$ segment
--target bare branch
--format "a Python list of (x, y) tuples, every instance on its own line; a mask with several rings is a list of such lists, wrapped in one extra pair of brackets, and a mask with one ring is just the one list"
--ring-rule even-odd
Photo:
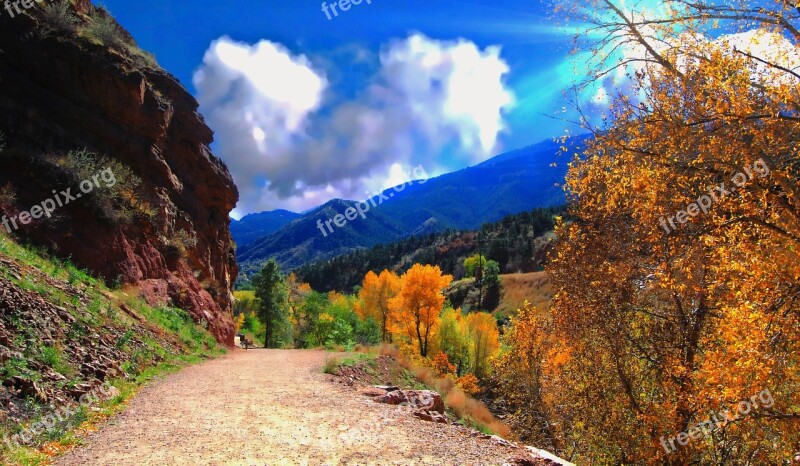
[(734, 49), (735, 52), (743, 55), (766, 65), (771, 67), (785, 72), (790, 74), (799, 79), (800, 79), (800, 75), (792, 70), (779, 65), (775, 64), (746, 52), (735, 48)]

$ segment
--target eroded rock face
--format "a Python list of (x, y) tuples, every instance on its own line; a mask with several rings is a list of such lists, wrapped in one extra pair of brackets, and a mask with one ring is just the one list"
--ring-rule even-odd
[[(109, 221), (87, 207), (87, 202), (76, 201), (56, 210), (54, 218), (42, 218), (14, 232), (21, 238), (47, 247), (108, 281), (139, 286), (151, 304), (170, 304), (186, 309), (197, 322), (204, 322), (220, 342), (233, 346), (232, 301), (231, 289), (238, 272), (229, 227), (229, 213), (238, 201), (238, 192), (225, 165), (211, 153), (212, 132), (197, 112), (198, 104), (172, 75), (132, 59), (130, 54), (99, 45), (70, 34), (44, 37), (37, 33), (41, 26), (37, 9), (31, 9), (31, 16), (0, 15), (0, 126), (7, 148), (0, 155), (0, 187), (12, 187), (16, 200), (0, 205), (0, 213), (12, 216), (52, 196), (51, 191), (69, 188), (41, 171), (40, 164), (25, 162), (47, 154), (62, 154), (82, 148), (109, 156), (127, 166), (143, 181), (134, 194), (148, 201), (150, 214), (122, 222)], [(78, 21), (87, 21), (88, 1), (80, 0), (73, 6)], [(185, 238), (186, 248), (174, 248), (175, 237)]]

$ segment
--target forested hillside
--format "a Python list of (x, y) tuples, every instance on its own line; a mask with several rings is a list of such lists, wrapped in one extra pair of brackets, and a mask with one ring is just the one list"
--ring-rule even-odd
[(279, 230), (292, 221), (300, 217), (300, 214), (285, 210), (280, 209), (278, 210), (247, 215), (239, 220), (232, 219), (230, 229), (233, 237), (238, 247), (242, 247), (265, 236), (273, 233)]
[(324, 292), (333, 291), (352, 292), (354, 287), (360, 284), (368, 271), (379, 272), (386, 269), (402, 274), (416, 263), (438, 265), (444, 273), (453, 275), (457, 281), (466, 275), (463, 264), (466, 257), (479, 253), (478, 242), (480, 238), (482, 255), (499, 263), (501, 273), (524, 273), (541, 269), (548, 240), (542, 236), (553, 229), (556, 217), (565, 211), (560, 207), (550, 207), (508, 216), (499, 222), (484, 224), (479, 231), (460, 231), (448, 230), (443, 233), (415, 236), (392, 243), (359, 250), (329, 260), (316, 262), (294, 270), (299, 279), (310, 284), (313, 289)]

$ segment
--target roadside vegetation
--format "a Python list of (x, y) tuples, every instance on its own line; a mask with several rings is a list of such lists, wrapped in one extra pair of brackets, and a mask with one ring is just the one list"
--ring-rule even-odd
[(394, 345), (384, 344), (379, 347), (362, 348), (360, 353), (341, 357), (332, 355), (327, 359), (323, 371), (329, 374), (351, 378), (364, 385), (384, 385), (395, 386), (401, 389), (422, 390), (432, 390), (438, 392), (443, 398), (448, 416), (457, 423), (486, 434), (507, 437), (511, 434), (510, 428), (496, 418), (483, 403), (473, 398), (469, 392), (469, 388), (477, 389), (477, 386), (469, 387), (461, 387), (454, 378), (436, 368), (432, 368), (427, 365), (417, 365), (412, 357), (404, 353)]
[[(81, 443), (81, 438), (97, 424), (122, 409), (128, 399), (150, 380), (225, 352), (201, 325), (196, 325), (185, 311), (169, 307), (153, 307), (140, 300), (136, 289), (112, 289), (69, 262), (54, 258), (37, 248), (21, 246), (4, 233), (0, 233), (0, 308), (0, 378), (5, 382), (0, 389), (0, 437), (11, 439), (17, 434), (29, 438), (29, 442), (0, 441), (0, 463), (11, 465), (45, 464), (54, 456)], [(91, 406), (78, 405), (78, 397), (103, 385), (114, 387), (112, 395)], [(57, 411), (67, 409), (72, 413), (47, 428), (42, 427), (43, 422)]]
[[(488, 412), (470, 415), (474, 403), (469, 396), (482, 393), (492, 380), (494, 362), (501, 350), (498, 319), (488, 312), (466, 312), (451, 305), (445, 297), (445, 291), (452, 284), (453, 276), (443, 274), (437, 266), (416, 264), (401, 276), (385, 269), (380, 274), (368, 272), (354, 294), (315, 292), (308, 284), (299, 282), (294, 274), (284, 277), (275, 262), (271, 261), (264, 265), (263, 273), (253, 277), (254, 290), (236, 292), (235, 322), (238, 331), (260, 343), (272, 348), (324, 348), (337, 351), (350, 352), (383, 345), (394, 359), (424, 385), (440, 392), (450, 403), (458, 416), (485, 427), (496, 421)], [(497, 262), (476, 256), (467, 257), (465, 267), (469, 276), (482, 273), (486, 286), (498, 286)], [(328, 373), (351, 361), (339, 361), (331, 357), (325, 369)], [(265, 321), (271, 322), (273, 329), (270, 337)], [(491, 428), (496, 432), (505, 432), (504, 428)]]
[[(797, 71), (800, 16), (794, 2), (623, 2), (604, 0), (559, 4), (565, 17), (588, 28), (576, 40), (576, 53), (587, 65), (587, 83), (575, 92), (604, 90), (606, 76), (628, 76), (607, 95), (602, 122), (581, 118), (584, 129), (595, 134), (584, 152), (575, 154), (567, 178), (571, 222), (561, 222), (548, 272), (555, 297), (547, 314), (526, 306), (505, 336), (508, 351), (499, 360), (499, 387), (513, 414), (511, 421), (528, 441), (581, 465), (796, 464), (800, 455), (800, 260), (800, 197), (797, 190), (800, 177), (800, 98)], [(755, 410), (753, 400), (765, 392), (771, 395)]]

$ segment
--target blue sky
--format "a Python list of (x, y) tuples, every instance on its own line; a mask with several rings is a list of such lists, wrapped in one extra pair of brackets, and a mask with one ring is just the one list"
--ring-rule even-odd
[(215, 152), (229, 165), (243, 197), (234, 215), (278, 208), (304, 210), (334, 197), (361, 199), (371, 192), (400, 181), (413, 166), (421, 165), (432, 175), (459, 169), (499, 153), (563, 134), (568, 125), (540, 114), (557, 115), (564, 104), (560, 91), (571, 81), (571, 68), (566, 64), (571, 40), (550, 17), (549, 6), (537, 1), (507, 0), (454, 1), (446, 0), (366, 0), (329, 20), (317, 0), (269, 0), (140, 2), (105, 0), (104, 4), (124, 27), (199, 99), (202, 111), (216, 135)]

